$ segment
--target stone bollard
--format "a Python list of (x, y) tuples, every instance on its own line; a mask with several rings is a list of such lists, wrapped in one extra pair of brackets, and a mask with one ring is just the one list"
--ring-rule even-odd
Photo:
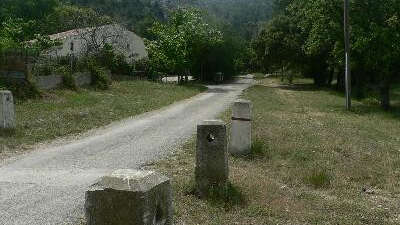
[(109, 176), (102, 177), (100, 181), (92, 186), (86, 193), (86, 200), (85, 205), (87, 224), (90, 225), (169, 225), (173, 224), (172, 191), (170, 181), (167, 177), (151, 171), (125, 170), (117, 170)]
[(207, 197), (209, 193), (210, 188), (225, 186), (227, 183), (229, 174), (228, 167), (227, 136), (226, 138), (226, 124), (220, 120), (207, 120), (209, 121), (204, 121), (198, 125), (197, 130), (196, 166), (195, 170), (196, 188), (197, 194), (202, 198)]
[(244, 155), (249, 154), (251, 150), (252, 140), (251, 126), (252, 106), (251, 102), (246, 100), (239, 100), (234, 103), (233, 108), (232, 124), (231, 131), (229, 153), (236, 155)]
[(15, 113), (13, 97), (12, 93), (9, 91), (0, 91), (0, 129), (14, 129), (16, 128)]

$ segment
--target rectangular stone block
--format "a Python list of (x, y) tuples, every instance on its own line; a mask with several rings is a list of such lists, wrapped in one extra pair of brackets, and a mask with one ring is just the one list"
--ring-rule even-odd
[(16, 127), (16, 123), (15, 112), (13, 96), (11, 92), (9, 91), (0, 91), (0, 128), (3, 129), (15, 129)]
[(252, 121), (252, 105), (250, 101), (244, 100), (237, 100), (234, 104), (232, 110), (232, 121), (230, 141), (229, 152), (233, 154), (240, 155), (245, 155), (251, 153), (252, 137), (252, 129), (251, 125)]
[(151, 171), (125, 170), (118, 170), (108, 176), (103, 177), (100, 181), (92, 186), (86, 193), (86, 200), (85, 205), (87, 224), (90, 225), (171, 225), (173, 222), (172, 191), (170, 181), (167, 177)]
[(197, 130), (196, 166), (195, 170), (196, 190), (200, 197), (206, 197), (209, 193), (210, 188), (214, 186), (221, 186), (226, 185), (229, 177), (228, 156), (227, 147), (226, 126), (224, 122), (219, 120), (207, 120), (209, 121), (204, 121), (198, 125)]

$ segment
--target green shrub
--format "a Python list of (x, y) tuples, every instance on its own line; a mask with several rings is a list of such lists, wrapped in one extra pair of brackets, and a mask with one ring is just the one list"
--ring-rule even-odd
[(81, 57), (83, 58), (78, 58), (80, 59), (76, 61), (75, 70), (74, 72), (84, 72), (89, 70), (89, 62), (90, 62), (94, 60), (89, 57)]
[(115, 52), (112, 46), (108, 44), (106, 44), (101, 50), (94, 58), (97, 64), (102, 66), (110, 70), (111, 70), (112, 73), (117, 74), (131, 75), (133, 71), (133, 66), (126, 62), (125, 56), (119, 53)]
[(163, 73), (154, 71), (147, 74), (147, 79), (150, 80), (154, 81), (158, 81), (162, 78), (162, 74)]
[(54, 70), (54, 65), (53, 65), (49, 63), (44, 63), (46, 64), (36, 64), (33, 69), (33, 71), (32, 71), (34, 76), (47, 76), (51, 75)]
[(63, 86), (66, 88), (73, 90), (77, 90), (77, 85), (76, 87), (75, 79), (71, 73), (67, 73), (62, 75), (63, 77)]
[(134, 66), (133, 66), (135, 71), (142, 71), (146, 73), (149, 71), (150, 63), (148, 58), (144, 58), (142, 59), (137, 60), (134, 62)]
[(76, 86), (74, 77), (73, 77), (71, 72), (71, 68), (67, 66), (60, 66), (56, 67), (54, 72), (59, 75), (62, 75), (63, 81), (63, 87), (73, 90), (77, 90), (77, 86)]
[(133, 71), (133, 67), (129, 64), (126, 61), (124, 56), (120, 54), (115, 54), (110, 68), (109, 69), (113, 72), (111, 73), (118, 74), (131, 75)]
[(115, 55), (116, 55), (113, 48), (110, 44), (105, 44), (103, 48), (99, 51), (99, 53), (95, 55), (93, 60), (95, 60), (98, 66), (99, 65), (100, 65), (109, 69), (111, 69), (113, 66)]
[(101, 67), (98, 66), (92, 62), (91, 64), (90, 62), (89, 70), (91, 74), (92, 78), (92, 82), (95, 87), (99, 89), (104, 90), (109, 89), (110, 86), (112, 82), (110, 77), (107, 74), (105, 69)]
[(2, 83), (1, 79), (0, 82), (0, 90), (7, 90), (7, 89), (4, 83)]

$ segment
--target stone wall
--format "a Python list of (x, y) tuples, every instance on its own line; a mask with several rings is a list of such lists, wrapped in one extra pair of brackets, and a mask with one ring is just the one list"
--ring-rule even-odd
[(5, 80), (8, 82), (19, 84), (24, 82), (27, 78), (25, 72), (23, 71), (12, 71), (0, 70), (0, 79)]
[(74, 74), (75, 80), (75, 85), (78, 87), (90, 85), (92, 82), (92, 78), (90, 73), (86, 72), (87, 73), (79, 72)]
[[(63, 76), (61, 75), (50, 75), (48, 76), (37, 76), (35, 79), (36, 86), (40, 89), (45, 90), (54, 89), (62, 86), (63, 80)], [(79, 72), (72, 75), (75, 79), (75, 83), (77, 87), (85, 86), (91, 84), (92, 80), (90, 73), (86, 72)]]
[(37, 87), (44, 90), (53, 89), (61, 86), (63, 81), (63, 79), (62, 75), (51, 75), (47, 76), (37, 76), (35, 82)]

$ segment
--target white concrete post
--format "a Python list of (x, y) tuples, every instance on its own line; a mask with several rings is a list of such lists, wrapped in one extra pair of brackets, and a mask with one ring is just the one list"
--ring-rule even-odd
[(16, 124), (15, 113), (13, 96), (11, 92), (9, 91), (0, 91), (0, 128), (3, 129), (14, 129), (16, 128)]
[(230, 144), (229, 153), (236, 155), (245, 155), (251, 153), (252, 139), (251, 125), (252, 111), (252, 103), (247, 100), (237, 100), (233, 105), (231, 134), (230, 139)]
[(207, 197), (211, 188), (214, 187), (222, 187), (227, 184), (229, 176), (228, 165), (227, 136), (226, 138), (226, 126), (224, 122), (220, 120), (210, 120), (208, 121), (204, 121), (198, 125), (197, 130), (196, 166), (195, 170), (196, 188), (197, 194), (201, 197)]

